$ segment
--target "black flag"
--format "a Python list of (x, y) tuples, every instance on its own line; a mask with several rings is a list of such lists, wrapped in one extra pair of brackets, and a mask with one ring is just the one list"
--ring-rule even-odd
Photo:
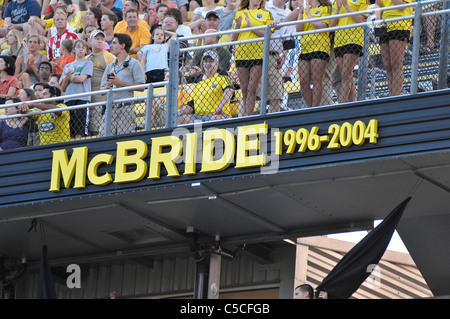
[(48, 261), (47, 254), (47, 246), (43, 245), (42, 249), (42, 253), (40, 269), (40, 274), (38, 292), (37, 299), (56, 299), (56, 294), (55, 287), (53, 279)]
[(402, 215), (411, 197), (409, 197), (401, 203), (376, 227), (369, 233), (341, 259), (338, 263), (324, 279), (316, 290), (317, 295), (321, 291), (327, 291), (329, 299), (348, 299), (354, 293), (370, 274), (367, 268), (371, 265), (377, 264), (383, 255), (388, 245)]

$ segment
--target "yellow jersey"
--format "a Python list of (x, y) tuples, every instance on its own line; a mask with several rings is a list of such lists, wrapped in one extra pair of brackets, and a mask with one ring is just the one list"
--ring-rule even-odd
[[(191, 98), (193, 102), (194, 114), (202, 116), (206, 115), (210, 115), (214, 113), (218, 106), (223, 96), (225, 89), (230, 88), (234, 88), (231, 80), (226, 72), (219, 69), (214, 76), (210, 78), (203, 80), (196, 84), (191, 94)], [(225, 109), (229, 105), (229, 101), (223, 108)]]
[[(400, 10), (399, 9), (383, 11), (382, 18), (387, 19), (405, 16), (412, 15), (413, 13), (413, 6)], [(387, 31), (400, 30), (411, 30), (412, 20), (408, 19), (409, 20), (405, 20), (390, 22), (387, 23)], [(387, 7), (396, 5), (390, 0), (381, 0), (381, 7)], [(403, 2), (408, 3), (412, 3), (414, 0), (403, 0)]]
[[(238, 17), (242, 17), (241, 29), (247, 28), (245, 12), (248, 14), (252, 27), (267, 25), (274, 21), (271, 13), (264, 9), (257, 9), (253, 10), (245, 9), (237, 12), (235, 16), (233, 23), (232, 30), (235, 26), (235, 22)], [(236, 48), (235, 56), (235, 60), (247, 60), (262, 59), (263, 55), (264, 41), (249, 43), (238, 45)], [(251, 39), (260, 38), (257, 34), (252, 31), (247, 31), (239, 33), (238, 40), (247, 40)]]
[[(349, 28), (335, 31), (335, 41), (334, 46), (335, 48), (343, 46), (349, 44), (356, 44), (364, 47), (364, 30), (361, 26), (356, 28)], [(348, 0), (348, 3), (354, 12), (368, 10), (369, 4), (367, 0)], [(356, 23), (352, 17), (339, 18), (337, 26), (346, 26), (351, 25)], [(342, 5), (340, 9), (339, 14), (344, 14), (348, 13), (347, 9)], [(336, 1), (333, 5), (333, 11), (337, 9)], [(368, 13), (363, 16), (367, 17)]]
[[(301, 54), (316, 52), (320, 51), (325, 53), (330, 54), (330, 48), (331, 44), (330, 41), (329, 32), (323, 32), (319, 33), (300, 36), (301, 46)], [(310, 14), (315, 18), (323, 17), (331, 15), (331, 7), (324, 6), (320, 5), (319, 7), (309, 9)], [(317, 30), (311, 23), (304, 23), (304, 31)], [(309, 19), (305, 11), (302, 18), (305, 20)], [(330, 20), (323, 20), (320, 22), (324, 22), (328, 25), (330, 24)]]

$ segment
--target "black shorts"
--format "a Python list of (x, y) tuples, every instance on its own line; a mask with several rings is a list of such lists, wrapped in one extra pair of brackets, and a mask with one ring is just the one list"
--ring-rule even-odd
[(262, 65), (263, 64), (263, 60), (261, 59), (254, 59), (252, 60), (236, 60), (235, 63), (236, 67), (243, 67), (250, 68), (254, 66)]
[(164, 81), (165, 75), (165, 73), (163, 69), (159, 70), (152, 70), (145, 73), (147, 80), (146, 78), (146, 83), (149, 83), (160, 82)]
[(363, 55), (362, 50), (363, 49), (362, 46), (355, 44), (348, 44), (343, 46), (334, 48), (335, 56), (336, 57), (342, 57), (346, 54), (352, 54), (356, 55), (361, 56)]
[(388, 32), (387, 33), (387, 34), (380, 36), (380, 43), (388, 43), (390, 40), (394, 40), (403, 41), (409, 42), (410, 36), (410, 31), (408, 30), (393, 30)]
[(325, 52), (320, 51), (316, 51), (314, 52), (302, 54), (299, 54), (299, 60), (303, 60), (310, 61), (314, 59), (318, 59), (327, 61), (328, 63), (329, 61), (330, 55)]

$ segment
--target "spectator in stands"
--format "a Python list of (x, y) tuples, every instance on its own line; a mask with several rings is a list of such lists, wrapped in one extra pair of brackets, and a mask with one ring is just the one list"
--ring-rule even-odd
[(19, 88), (19, 84), (17, 78), (14, 77), (15, 69), (14, 59), (9, 56), (0, 56), (0, 104), (4, 104), (7, 99), (17, 95)]
[[(409, 41), (411, 28), (412, 24), (412, 20), (408, 20), (396, 21), (387, 23), (387, 34), (380, 37), (380, 44), (381, 56), (386, 69), (386, 75), (388, 82), (389, 95), (392, 96), (400, 95), (402, 90), (404, 80), (403, 63), (403, 59), (406, 47)], [(383, 11), (382, 19), (387, 19), (411, 15), (413, 14), (413, 7), (407, 7), (409, 8)], [(381, 7), (385, 7), (413, 2), (410, 0), (377, 0), (376, 4)]]
[(66, 39), (76, 40), (79, 38), (77, 34), (72, 32), (69, 32), (67, 28), (67, 15), (59, 11), (54, 14), (54, 20), (55, 26), (57, 30), (57, 34), (49, 39), (47, 48), (47, 52), (48, 60), (50, 61), (61, 56), (60, 51), (61, 42)]
[[(170, 9), (170, 4), (176, 4), (177, 7), (180, 11), (182, 22), (186, 22), (188, 21), (188, 17), (187, 13), (189, 4), (189, 1), (187, 0), (169, 0), (169, 7)], [(150, 7), (152, 8), (157, 4), (157, 0), (150, 0)], [(165, 2), (164, 2), (164, 3), (168, 4)]]
[(58, 74), (62, 74), (64, 68), (66, 64), (72, 63), (75, 59), (75, 58), (71, 53), (73, 49), (73, 40), (69, 39), (66, 39), (61, 42), (60, 49), (60, 57), (52, 60), (51, 63), (54, 73)]
[[(284, 93), (284, 89), (281, 71), (281, 68), (284, 63), (283, 42), (282, 40), (270, 40), (269, 59), (269, 72), (267, 92), (267, 99), (269, 102), (269, 112), (271, 113), (280, 111), (281, 103)], [(295, 20), (298, 16), (298, 11), (292, 12), (283, 0), (274, 0), (265, 3), (265, 9), (271, 13), (273, 18), (276, 22), (281, 23)], [(295, 29), (291, 27), (283, 27), (275, 30), (272, 36), (278, 36), (287, 33), (291, 33), (295, 32)], [(259, 87), (256, 94), (259, 96), (260, 89)]]
[[(74, 45), (75, 61), (65, 66), (60, 81), (61, 88), (67, 96), (91, 91), (91, 79), (93, 72), (93, 63), (85, 58), (90, 46), (86, 41), (80, 39), (75, 41)], [(70, 125), (71, 137), (79, 138), (87, 135), (88, 120), (86, 107), (70, 111)], [(89, 103), (91, 100), (91, 96), (83, 96), (81, 97), (72, 97), (64, 99), (64, 103), (68, 106), (80, 105)]]
[[(101, 30), (96, 30), (91, 34), (92, 52), (87, 58), (89, 60), (93, 62), (93, 71), (91, 83), (92, 85), (92, 91), (96, 91), (100, 90), (102, 78), (107, 66), (115, 60), (115, 56), (109, 52), (105, 50), (104, 46), (105, 42), (105, 32)], [(101, 113), (102, 107), (99, 106), (89, 108), (89, 135), (97, 135), (100, 131), (101, 117), (102, 119)], [(97, 94), (92, 96), (91, 101), (94, 103), (104, 101), (106, 100), (106, 95)]]
[[(69, 127), (70, 115), (68, 111), (62, 111), (57, 109), (67, 107), (62, 103), (58, 103), (58, 101), (52, 101), (47, 103), (40, 103), (28, 102), (24, 103), (19, 106), (19, 111), (25, 113), (29, 113), (32, 107), (33, 111), (46, 110), (51, 110), (55, 109), (55, 112), (41, 114), (33, 116), (32, 119), (38, 121), (39, 134), (41, 145), (42, 145), (66, 142), (70, 140), (70, 131)], [(57, 88), (47, 84), (43, 84), (42, 98), (48, 98), (61, 96), (61, 91)]]
[(25, 88), (21, 90), (20, 89), (19, 95), (18, 93), (17, 98), (19, 98), (19, 100), (23, 102), (28, 101), (34, 100), (36, 99), (35, 92), (30, 88)]
[(19, 88), (29, 87), (33, 84), (40, 81), (39, 71), (39, 67), (42, 61), (48, 61), (47, 56), (43, 55), (40, 51), (40, 37), (37, 35), (30, 35), (26, 41), (27, 47), (27, 53), (21, 55), (17, 57), (15, 64), (15, 72), (14, 76), (19, 80)]
[(125, 12), (125, 18), (126, 24), (122, 26), (117, 25), (114, 29), (115, 33), (122, 33), (127, 34), (131, 37), (132, 41), (132, 45), (129, 54), (132, 58), (136, 58), (136, 54), (146, 45), (150, 42), (150, 35), (149, 28), (145, 28), (138, 25), (138, 12), (134, 9), (130, 9)]
[[(28, 135), (27, 146), (35, 146), (40, 145), (39, 132), (37, 124), (37, 121), (29, 118), (28, 125)], [(31, 101), (36, 100), (36, 96), (34, 90), (30, 88), (23, 88), (19, 93), (17, 97), (21, 102)]]
[(217, 29), (220, 31), (225, 31), (231, 29), (235, 17), (237, 0), (224, 0), (225, 7), (215, 10), (215, 11), (218, 15), (220, 21), (219, 25)]
[(8, 31), (6, 37), (1, 38), (0, 41), (3, 42), (7, 41), (6, 42), (9, 47), (8, 49), (3, 50), (1, 54), (4, 55), (14, 56), (16, 57), (23, 54), (24, 50), (23, 43), (23, 35), (21, 31), (15, 29), (11, 29), (13, 30)]
[[(0, 151), (17, 148), (23, 147), (27, 146), (28, 134), (28, 117), (16, 117), (14, 118), (10, 118), (0, 121)], [(19, 106), (13, 106), (5, 108), (5, 115), (8, 116), (15, 115), (20, 113)], [(5, 104), (20, 103), (20, 99), (16, 97), (11, 97), (6, 100)]]
[(114, 6), (115, 1), (113, 0), (103, 0), (99, 2), (99, 0), (91, 0), (91, 6), (96, 7), (94, 6), (99, 6), (103, 14), (106, 13), (112, 13), (116, 15), (118, 19), (118, 21), (122, 21), (123, 19), (123, 14), (122, 10)]
[(86, 15), (86, 18), (85, 23), (88, 24), (94, 25), (97, 27), (95, 28), (99, 28), (101, 24), (101, 19), (103, 14), (101, 10), (97, 7), (90, 7), (86, 12), (85, 17)]
[(194, 10), (193, 13), (194, 16), (198, 15), (202, 15), (205, 19), (206, 18), (206, 14), (211, 11), (213, 11), (224, 8), (223, 6), (217, 6), (217, 2), (218, 4), (219, 0), (204, 0), (205, 6), (203, 7), (199, 7)]
[[(435, 51), (435, 43), (436, 29), (439, 25), (439, 15), (431, 15), (422, 18), (422, 23), (426, 36), (426, 43), (420, 50), (421, 54), (427, 54), (431, 53)], [(437, 10), (441, 10), (443, 3), (432, 3), (423, 5), (422, 9), (424, 13), (432, 12)], [(425, 0), (417, 0), (420, 1), (427, 1)], [(388, 12), (384, 11), (383, 14)], [(410, 1), (404, 1), (408, 3)]]
[(181, 113), (178, 119), (178, 124), (191, 123), (198, 121), (206, 122), (205, 121), (226, 119), (229, 116), (223, 111), (229, 104), (234, 92), (234, 88), (230, 78), (226, 72), (219, 69), (219, 57), (215, 51), (208, 51), (203, 54), (202, 63), (202, 69), (204, 73), (203, 79), (196, 84), (191, 95), (192, 100), (188, 104), (183, 106)]
[[(323, 81), (327, 65), (329, 61), (330, 53), (330, 39), (328, 31), (319, 33), (304, 35), (301, 38), (301, 52), (298, 63), (298, 72), (300, 79), (300, 85), (303, 97), (307, 107), (321, 106), (323, 93)], [(303, 1), (299, 3), (300, 12), (299, 19), (307, 20), (322, 17), (330, 16), (331, 12), (331, 4), (326, 0), (307, 0), (308, 7), (304, 8)], [(325, 29), (329, 27), (329, 20), (321, 20), (323, 21), (310, 22), (297, 25), (297, 31), (309, 31), (319, 29)], [(312, 81), (313, 88), (309, 87)]]
[[(139, 7), (140, 9), (139, 2), (136, 0), (126, 0), (124, 3), (124, 7), (123, 12), (124, 16), (131, 9), (136, 10), (138, 17), (137, 23), (140, 28), (145, 28), (149, 30), (150, 32), (150, 25), (143, 19), (139, 17)], [(115, 28), (117, 28), (121, 30), (125, 29), (126, 25), (126, 21), (122, 21), (118, 22)]]
[[(201, 66), (201, 62), (204, 54), (208, 49), (202, 49), (200, 50), (195, 50), (193, 60), (188, 72), (189, 77), (196, 77), (202, 74)], [(224, 71), (228, 71), (230, 67), (231, 62), (231, 55), (230, 51), (223, 47), (215, 48), (217, 54), (219, 58), (219, 68)], [(210, 36), (203, 39), (204, 45), (210, 45), (217, 44), (219, 40), (219, 36)], [(218, 32), (219, 31), (213, 29), (209, 29), (205, 31), (205, 35), (206, 34)]]
[(48, 82), (48, 83), (50, 86), (54, 86), (61, 90), (61, 87), (59, 83), (60, 82), (61, 74), (59, 74), (53, 73), (55, 74), (51, 74), (50, 78)]
[[(215, 11), (211, 11), (207, 13), (205, 19), (201, 14), (199, 19), (189, 24), (189, 29), (190, 27), (194, 35), (195, 34), (201, 34), (205, 33), (205, 31), (209, 29), (213, 29), (218, 30), (218, 27), (220, 23), (220, 20), (218, 15)], [(200, 46), (202, 45), (202, 40), (204, 39), (199, 39), (197, 45)]]
[[(353, 70), (357, 63), (359, 58), (362, 54), (362, 50), (364, 45), (364, 31), (362, 27), (337, 30), (335, 33), (334, 46), (334, 51), (336, 59), (341, 75), (341, 85), (338, 97), (340, 103), (347, 102), (356, 101), (356, 89), (353, 77)], [(344, 0), (335, 0), (333, 7), (333, 15), (349, 13), (367, 10), (369, 3), (365, 0), (356, 0), (352, 1)], [(346, 26), (363, 22), (368, 14), (360, 14), (347, 17), (335, 19), (331, 19), (330, 23), (330, 27), (339, 26)]]
[[(245, 116), (253, 114), (256, 98), (256, 91), (261, 78), (262, 70), (263, 46), (264, 42), (257, 42), (253, 43), (249, 43), (237, 46), (235, 53), (235, 61), (238, 75), (243, 96), (243, 102), (240, 107), (239, 116)], [(265, 1), (257, 0), (244, 0), (240, 2), (233, 24), (235, 30), (265, 25), (275, 26), (272, 16), (269, 12), (264, 9)], [(253, 39), (264, 36), (264, 30), (257, 30), (255, 31), (244, 31), (240, 33), (235, 33), (230, 35), (231, 41)]]
[(143, 19), (149, 24), (151, 33), (152, 33), (154, 28), (160, 27), (162, 26), (162, 22), (169, 8), (169, 6), (165, 4), (161, 3), (156, 6), (155, 12), (151, 14), (150, 11), (147, 16), (147, 17)]
[(53, 69), (51, 63), (48, 61), (42, 61), (39, 66), (39, 78), (41, 83), (47, 83), (51, 80), (50, 79)]
[[(191, 29), (187, 26), (183, 24), (182, 16), (182, 12), (179, 9), (175, 8), (169, 8), (166, 13), (165, 17), (171, 17), (175, 19), (176, 21), (176, 27), (175, 31), (171, 29), (169, 30), (177, 33), (179, 37), (187, 37), (192, 36), (192, 34)], [(194, 41), (192, 40), (188, 40), (188, 44), (189, 46), (193, 46), (194, 45)], [(165, 29), (164, 27), (163, 25), (163, 29)]]
[(112, 42), (114, 38), (114, 29), (118, 22), (117, 17), (116, 15), (107, 13), (102, 14), (101, 24), (101, 28), (103, 31), (105, 35), (105, 41), (110, 47)]
[[(168, 59), (167, 58), (170, 48), (170, 44), (171, 40), (178, 36), (176, 33), (160, 28), (155, 28), (152, 34), (151, 44), (144, 46), (141, 50), (141, 54), (140, 63), (145, 73), (146, 83), (162, 82), (165, 78), (165, 72), (169, 71)], [(166, 42), (166, 35), (171, 37)]]
[[(166, 31), (169, 31), (177, 33), (178, 37), (183, 37), (184, 35), (179, 33), (179, 24), (181, 17), (179, 10), (170, 8), (163, 21), (162, 25), (162, 29)], [(183, 61), (186, 57), (187, 56), (186, 52), (185, 54), (180, 53), (179, 66), (181, 67), (183, 63)], [(180, 40), (180, 49), (182, 48), (186, 48), (189, 46), (188, 42), (184, 40)], [(191, 30), (188, 27), (189, 31)], [(168, 54), (168, 59), (169, 59), (169, 55)], [(169, 61), (169, 65), (170, 65), (170, 61)], [(183, 26), (186, 27), (188, 26)]]
[[(109, 89), (113, 86), (118, 87), (124, 87), (137, 85), (145, 83), (145, 76), (139, 62), (131, 57), (128, 53), (132, 44), (132, 38), (127, 34), (122, 34), (116, 33), (111, 46), (111, 53), (116, 56), (115, 61), (109, 64), (106, 69), (102, 79), (101, 88), (103, 90)], [(114, 135), (128, 133), (134, 131), (136, 126), (136, 115), (133, 103), (129, 102), (123, 103), (116, 103), (112, 111), (111, 128), (111, 133)], [(134, 90), (114, 92), (114, 99), (128, 99), (134, 96)], [(104, 126), (104, 118), (102, 121), (101, 135), (105, 135)]]
[(5, 21), (4, 23), (4, 27), (0, 29), (0, 36), (4, 37), (10, 29), (14, 29), (23, 30), (23, 24), (31, 20), (40, 20), (41, 13), (41, 9), (39, 3), (35, 0), (17, 0), (9, 2), (5, 10), (4, 17)]

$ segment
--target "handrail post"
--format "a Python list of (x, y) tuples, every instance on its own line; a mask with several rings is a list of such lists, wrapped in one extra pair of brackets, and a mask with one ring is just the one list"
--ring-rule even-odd
[[(449, 13), (445, 14), (442, 14), (441, 21), (441, 30), (440, 53), (439, 73), (438, 84), (438, 89), (443, 89), (447, 88), (448, 84), (448, 65), (449, 43), (449, 34), (448, 30), (450, 29), (450, 24)], [(442, 5), (443, 5), (442, 10), (450, 9), (450, 1), (444, 1)]]
[(153, 98), (153, 91), (154, 89), (153, 84), (150, 83), (147, 90), (147, 102), (145, 116), (145, 131), (150, 131), (151, 129), (152, 116)]
[(175, 39), (171, 41), (170, 49), (169, 78), (167, 89), (166, 117), (166, 128), (172, 128), (176, 127), (177, 121), (177, 115), (178, 93), (179, 56), (180, 50), (180, 42), (179, 38), (175, 38)]
[(422, 28), (422, 3), (418, 1), (415, 8), (414, 21), (413, 47), (412, 51), (411, 74), (411, 81), (410, 94), (417, 94), (418, 86), (418, 72), (419, 60), (420, 40), (420, 36)]
[(366, 25), (364, 28), (364, 49), (363, 47), (364, 52), (363, 56), (359, 58), (358, 71), (357, 99), (359, 101), (366, 99), (367, 79), (369, 62), (369, 51), (370, 41), (369, 43), (371, 29)]
[(114, 89), (110, 88), (107, 94), (107, 100), (105, 114), (105, 136), (111, 136), (111, 123), (113, 107), (113, 90)]
[[(269, 25), (265, 29), (264, 40), (263, 59), (262, 70), (261, 83), (260, 106), (260, 115), (266, 115), (267, 95), (267, 91), (269, 71), (269, 67), (270, 59), (269, 61), (270, 49), (270, 45), (271, 29)], [(256, 83), (252, 84), (251, 83), (248, 85), (256, 85)]]

